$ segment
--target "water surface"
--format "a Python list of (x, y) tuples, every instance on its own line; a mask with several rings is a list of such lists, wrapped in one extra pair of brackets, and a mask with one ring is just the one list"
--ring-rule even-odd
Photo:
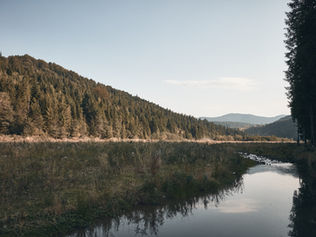
[(154, 236), (171, 237), (178, 236), (187, 237), (191, 236), (200, 237), (208, 237), (212, 236), (221, 237), (231, 236), (238, 237), (275, 237), (288, 236), (290, 229), (289, 225), (290, 223), (289, 217), (291, 212), (293, 196), (294, 191), (298, 189), (300, 185), (296, 170), (294, 165), (287, 163), (273, 163), (269, 162), (266, 164), (261, 164), (254, 167), (250, 168), (243, 178), (234, 188), (227, 190), (222, 190), (219, 194), (202, 197), (180, 203), (174, 203), (164, 207), (154, 208), (149, 207), (137, 210), (116, 220), (107, 220), (95, 225), (85, 230), (74, 233), (70, 237), (81, 236), (93, 236), (97, 237), (114, 236), (124, 237), (131, 236)]

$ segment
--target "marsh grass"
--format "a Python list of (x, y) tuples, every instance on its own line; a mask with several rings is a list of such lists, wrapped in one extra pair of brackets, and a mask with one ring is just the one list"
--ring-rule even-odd
[(236, 151), (237, 147), (223, 144), (212, 145), (193, 143), (166, 143), (162, 142), (152, 143), (115, 142), (103, 143), (54, 143), (41, 142), (37, 143), (0, 143), (0, 236), (46, 236), (66, 232), (75, 228), (84, 227), (98, 218), (117, 216), (138, 205), (159, 205), (172, 200), (184, 199), (198, 193), (216, 192), (220, 188), (230, 185), (246, 171), (254, 162), (241, 158)]

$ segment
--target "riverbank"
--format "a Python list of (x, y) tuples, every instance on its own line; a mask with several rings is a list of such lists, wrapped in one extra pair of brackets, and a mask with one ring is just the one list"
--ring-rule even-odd
[(310, 146), (302, 144), (298, 145), (294, 143), (290, 144), (291, 143), (285, 144), (240, 144), (239, 145), (231, 144), (231, 146), (240, 151), (245, 152), (249, 154), (254, 154), (267, 157), (271, 159), (278, 160), (278, 161), (295, 163), (300, 169), (301, 165), (304, 170), (309, 169), (307, 173), (311, 175), (316, 177), (316, 149)]
[(0, 236), (47, 236), (62, 233), (87, 226), (98, 218), (115, 217), (139, 205), (160, 205), (171, 200), (185, 199), (193, 195), (215, 192), (224, 187), (233, 185), (254, 162), (242, 158), (228, 146), (193, 143), (167, 143), (163, 142), (149, 143), (120, 143), (116, 142), (100, 143), (85, 142), (69, 143), (18, 143), (0, 143), (0, 172), (1, 188), (0, 207), (1, 211), (0, 222)]
[(0, 236), (46, 236), (63, 233), (79, 228), (83, 228), (99, 218), (114, 217), (131, 210), (138, 205), (162, 205), (170, 201), (184, 200), (192, 196), (211, 193), (215, 193), (220, 189), (234, 185), (254, 162), (241, 157), (238, 152), (243, 152), (266, 156), (277, 160), (296, 162), (310, 160), (311, 168), (316, 160), (315, 152), (309, 151), (303, 146), (298, 147), (294, 144), (215, 144), (180, 142), (175, 143), (163, 142), (22, 142), (1, 142), (0, 147), (0, 185), (1, 189), (0, 206)]

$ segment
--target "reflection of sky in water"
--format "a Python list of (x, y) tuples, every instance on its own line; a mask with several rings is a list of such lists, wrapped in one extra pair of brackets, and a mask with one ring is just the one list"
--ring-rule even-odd
[[(272, 206), (280, 205), (284, 200), (292, 201), (293, 193), (299, 186), (299, 181), (296, 177), (296, 167), (289, 163), (277, 163), (279, 164), (267, 165), (258, 165), (250, 169), (243, 177), (243, 189), (239, 192), (234, 193), (233, 196), (229, 195), (218, 205), (213, 205), (218, 212), (225, 213), (237, 213), (256, 212), (263, 211), (262, 209)], [(201, 202), (196, 206), (200, 208), (204, 206)], [(210, 203), (208, 208), (212, 208), (212, 204)]]
[[(187, 237), (191, 236), (200, 237), (208, 237), (212, 236), (221, 237), (227, 237), (231, 236), (238, 237), (257, 237), (288, 236), (288, 231), (289, 217), (292, 204), (293, 192), (299, 188), (299, 182), (294, 167), (290, 164), (275, 164), (271, 165), (258, 165), (250, 169), (248, 173), (243, 176), (243, 184), (241, 189), (234, 193), (226, 193), (224, 199), (218, 203), (211, 201), (205, 206), (205, 201), (200, 200), (188, 213), (185, 217), (180, 213), (172, 215), (168, 215), (165, 209), (161, 211), (160, 216), (154, 212), (150, 215), (157, 215), (155, 222), (158, 232), (158, 236), (178, 236)], [(109, 231), (105, 231), (101, 226), (94, 229), (89, 236), (118, 236), (122, 237), (129, 236), (135, 236), (135, 230), (139, 232), (136, 236), (141, 236), (141, 233), (154, 237), (154, 233), (147, 227), (148, 223), (145, 223), (141, 218), (137, 221), (133, 221), (122, 218), (117, 230), (113, 225)], [(144, 230), (144, 232), (138, 230)]]
[(254, 212), (258, 210), (258, 206), (260, 205), (257, 200), (252, 199), (248, 199), (244, 198), (243, 201), (236, 199), (229, 200), (225, 201), (222, 205), (219, 205), (218, 210), (219, 212), (224, 213), (241, 213)]

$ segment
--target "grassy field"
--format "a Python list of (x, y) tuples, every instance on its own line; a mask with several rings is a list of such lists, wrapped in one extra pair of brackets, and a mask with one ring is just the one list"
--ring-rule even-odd
[(298, 148), (295, 144), (216, 144), (212, 145), (186, 142), (175, 143), (157, 142), (153, 143), (115, 142), (102, 143), (98, 142), (54, 143), (39, 142), (35, 143), (0, 143), (0, 236), (45, 236), (63, 233), (86, 226), (99, 218), (110, 217), (115, 217), (140, 205), (160, 205), (172, 200), (183, 200), (197, 194), (214, 193), (223, 188), (233, 185), (254, 162), (241, 158), (238, 152), (244, 152), (263, 155), (280, 160), (298, 162), (302, 160), (308, 160), (307, 164), (313, 167), (316, 159), (315, 153), (308, 151), (302, 146)]

